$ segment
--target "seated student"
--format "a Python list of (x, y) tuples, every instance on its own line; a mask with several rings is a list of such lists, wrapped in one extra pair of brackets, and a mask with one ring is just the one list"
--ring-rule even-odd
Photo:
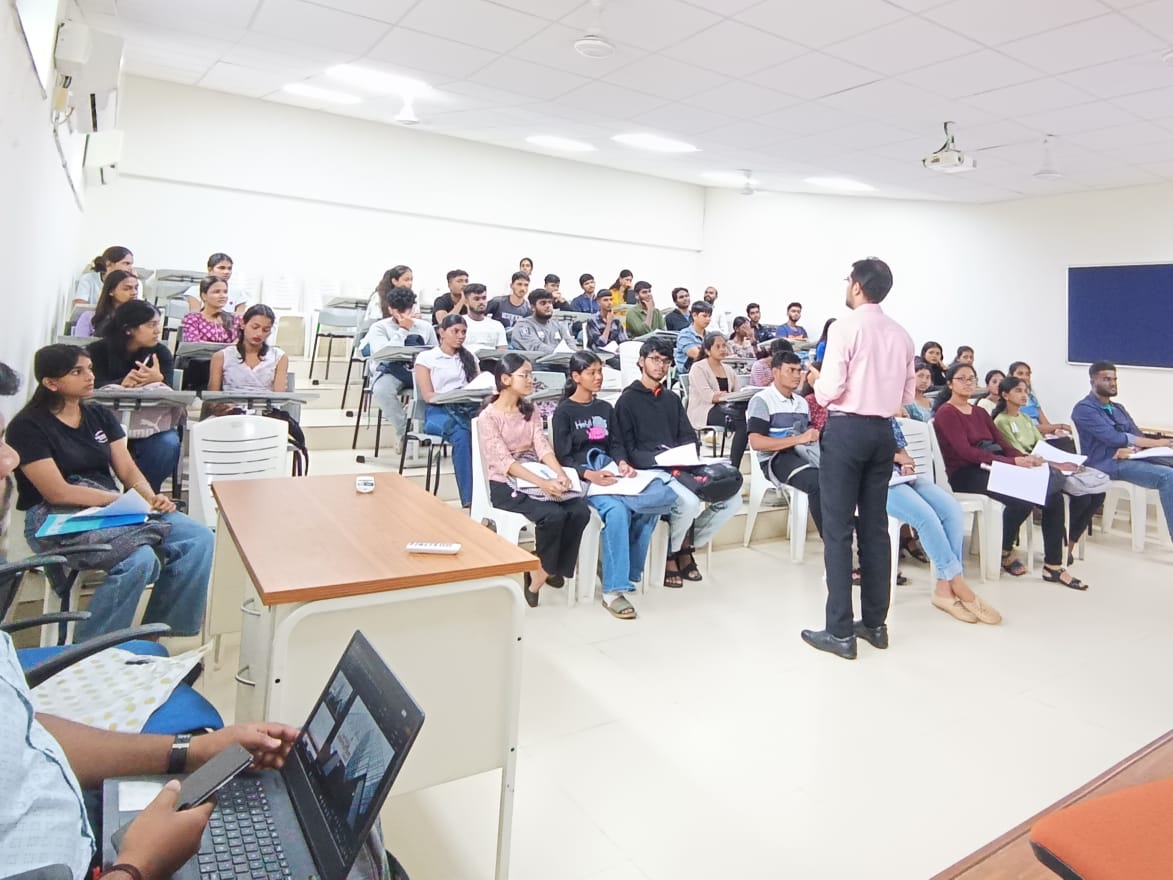
[[(118, 307), (101, 338), (89, 345), (88, 350), (91, 358), (96, 387), (100, 389), (108, 385), (120, 385), (125, 388), (147, 388), (153, 385), (171, 385), (173, 377), (173, 356), (168, 347), (161, 342), (162, 317), (154, 305), (141, 300), (133, 300)], [(147, 436), (130, 440), (128, 444), (132, 457), (149, 481), (155, 493), (160, 491), (163, 482), (175, 472), (181, 453), (181, 442), (176, 429), (170, 428)]]
[(984, 381), (987, 391), (986, 396), (977, 400), (976, 404), (992, 415), (994, 410), (1001, 399), (1000, 385), (1005, 376), (1002, 371), (995, 369), (987, 372)]
[(733, 334), (727, 341), (730, 357), (748, 360), (756, 359), (758, 351), (757, 347), (758, 343), (754, 336), (750, 318), (743, 316), (738, 316), (733, 323)]
[(928, 365), (932, 378), (932, 383), (930, 387), (935, 388), (943, 387), (945, 383), (945, 365), (943, 361), (943, 349), (940, 343), (930, 340), (923, 344), (921, 351), (921, 360)]
[[(1045, 461), (1037, 456), (1021, 454), (1006, 442), (987, 412), (969, 403), (976, 383), (976, 373), (970, 365), (956, 363), (946, 372), (946, 384), (950, 398), (938, 410), (933, 423), (940, 446), (949, 482), (954, 491), (989, 495), (1004, 505), (1003, 528), (1002, 569), (1016, 578), (1026, 574), (1026, 567), (1014, 555), (1014, 546), (1021, 526), (1030, 516), (1035, 505), (1028, 501), (988, 491), (989, 471), (980, 465), (998, 462), (1023, 467), (1046, 467)], [(1061, 481), (1052, 473), (1042, 511), (1042, 524), (1044, 544), (1043, 580), (1079, 590), (1087, 589), (1087, 585), (1069, 574), (1063, 566), (1064, 525), (1065, 513), (1061, 491)]]
[(830, 326), (838, 319), (830, 318), (825, 322), (815, 348), (814, 360), (821, 362), (823, 358), (827, 344)]
[(529, 276), (523, 272), (515, 272), (511, 279), (510, 291), (508, 295), (496, 297), (489, 301), (487, 312), (488, 316), (498, 321), (504, 325), (507, 331), (511, 330), (517, 322), (529, 316), (532, 312), (528, 297), (530, 281)]
[(811, 427), (821, 432), (825, 427), (828, 416), (828, 410), (817, 399), (813, 387), (819, 377), (822, 364), (818, 362), (811, 362), (807, 368), (799, 393), (806, 401), (809, 407)]
[[(581, 351), (571, 357), (565, 396), (555, 410), (551, 421), (554, 449), (560, 463), (566, 468), (576, 467), (584, 484), (610, 485), (637, 473), (628, 462), (611, 405), (597, 398), (603, 379), (602, 361), (593, 352)], [(661, 515), (671, 513), (672, 503), (661, 509), (645, 509), (637, 512), (619, 495), (594, 495), (586, 498), (602, 519), (604, 526), (601, 538), (603, 591), (603, 604), (612, 615), (621, 619), (635, 619), (636, 611), (626, 596), (642, 578), (646, 558), (653, 531)], [(590, 469), (587, 458), (597, 448), (619, 468), (619, 477), (608, 471)]]
[(241, 321), (239, 314), (227, 310), (228, 294), (228, 284), (217, 276), (208, 276), (199, 283), (200, 309), (186, 314), (181, 324), (181, 341), (195, 343), (231, 343), (236, 337)]
[(487, 317), (487, 295), (485, 285), (477, 283), (470, 283), (464, 289), (464, 296), (467, 306), (467, 312), (465, 316), (467, 323), (466, 347), (474, 351), (482, 349), (507, 349), (508, 339), (504, 325), (498, 321)]
[(380, 280), (376, 285), (368, 303), (365, 318), (369, 320), (377, 320), (389, 317), (387, 305), (387, 297), (393, 289), (399, 288), (411, 290), (413, 282), (413, 270), (408, 266), (400, 264), (386, 270)]
[(703, 298), (713, 310), (713, 329), (723, 333), (728, 336), (732, 330), (733, 313), (730, 309), (723, 307), (719, 308), (716, 304), (719, 295), (716, 287), (710, 285), (703, 290)]
[[(666, 339), (652, 337), (641, 345), (639, 361), (642, 376), (623, 391), (614, 408), (623, 445), (633, 466), (640, 469), (658, 469), (655, 456), (666, 449), (697, 442), (697, 437), (688, 420), (680, 399), (663, 385), (672, 361), (672, 347)], [(678, 497), (669, 519), (669, 545), (664, 587), (680, 588), (683, 584), (682, 577), (695, 582), (703, 579), (694, 558), (694, 547), (706, 545), (725, 522), (734, 516), (740, 508), (740, 496), (704, 507), (700, 498), (673, 478), (668, 484)]]
[[(887, 514), (915, 530), (925, 557), (932, 563), (936, 577), (936, 586), (931, 597), (932, 604), (961, 622), (996, 624), (1001, 623), (1001, 615), (977, 595), (963, 579), (963, 561), (964, 513), (953, 495), (936, 484), (930, 475), (921, 475), (912, 481), (888, 487)], [(907, 442), (897, 421), (893, 418), (892, 423), (898, 450), (893, 458), (897, 475), (908, 476), (916, 474), (916, 463), (906, 450)]]
[(793, 353), (793, 345), (789, 340), (776, 338), (767, 346), (759, 346), (758, 353), (758, 358), (751, 367), (749, 380), (749, 384), (756, 387), (767, 387), (773, 382), (772, 359), (776, 354), (786, 352)]
[[(995, 425), (1009, 444), (1023, 454), (1032, 454), (1037, 445), (1046, 441), (1036, 425), (1020, 410), (1027, 400), (1027, 386), (1025, 380), (1015, 377), (1007, 377), (1000, 384), (1000, 400), (992, 414)], [(1070, 495), (1070, 521), (1068, 525), (1069, 546), (1074, 545), (1090, 527), (1094, 514), (1104, 503), (1105, 493)], [(1057, 468), (1064, 474), (1073, 473), (1079, 469), (1074, 466)], [(1068, 555), (1069, 564), (1074, 560), (1069, 548)], [(1067, 492), (1067, 485), (1062, 488)]]
[(465, 289), (468, 282), (468, 272), (462, 269), (453, 269), (448, 272), (446, 276), (448, 291), (435, 299), (432, 306), (432, 325), (437, 325), (450, 313), (464, 315), (467, 311), (467, 301), (464, 296)]
[(118, 269), (107, 272), (94, 310), (80, 315), (78, 320), (72, 329), (71, 335), (79, 337), (92, 337), (101, 335), (117, 307), (140, 296), (140, 281), (131, 270)]
[(1136, 450), (1173, 447), (1173, 440), (1146, 438), (1123, 405), (1113, 400), (1119, 391), (1115, 364), (1105, 361), (1098, 361), (1089, 367), (1091, 392), (1074, 406), (1072, 417), (1079, 434), (1081, 450), (1087, 457), (1086, 465), (1106, 473), (1109, 477), (1157, 491), (1173, 539), (1173, 457), (1161, 457), (1143, 460), (1130, 460)]
[(733, 465), (739, 468), (747, 445), (746, 402), (728, 403), (723, 400), (737, 390), (736, 374), (722, 362), (728, 353), (726, 338), (720, 333), (711, 332), (706, 334), (702, 343), (702, 358), (695, 363), (689, 372), (688, 417), (693, 427), (720, 426), (732, 432), (731, 454), (730, 459)]
[[(615, 369), (620, 369), (617, 346), (628, 339), (620, 320), (613, 315), (613, 307), (605, 296), (600, 303), (598, 313), (586, 322), (587, 340), (587, 347), (592, 350), (603, 352), (607, 358), (608, 365)], [(608, 351), (607, 346), (612, 346)]]
[(787, 307), (787, 322), (779, 326), (776, 335), (780, 338), (785, 338), (801, 340), (806, 340), (808, 336), (807, 331), (797, 323), (801, 318), (803, 308), (800, 302), (791, 302)]
[(681, 287), (675, 287), (671, 293), (673, 308), (662, 312), (665, 324), (665, 329), (675, 332), (679, 332), (687, 327), (691, 322), (689, 314), (689, 309), (691, 297), (687, 288)]
[(87, 607), (92, 616), (76, 625), (76, 642), (132, 625), (140, 595), (149, 584), (154, 586), (142, 621), (168, 623), (176, 636), (191, 636), (200, 632), (211, 569), (213, 538), (210, 530), (176, 511), (175, 504), (145, 477), (130, 454), (119, 418), (109, 407), (84, 402), (94, 391), (94, 377), (89, 354), (71, 345), (49, 345), (35, 354), (34, 373), (38, 385), (30, 401), (9, 424), (6, 439), (22, 460), (17, 476), (18, 510), (33, 511), (26, 516), (24, 536), (35, 552), (52, 552), (53, 541), (40, 542), (34, 535), (48, 513), (60, 507), (79, 508), (107, 505), (121, 496), (114, 478), (143, 497), (170, 528), (158, 547), (142, 543), (110, 567)]
[(595, 295), (596, 283), (594, 276), (584, 272), (579, 279), (581, 293), (570, 302), (570, 311), (586, 314), (596, 314), (599, 310), (599, 303)]
[(640, 281), (635, 284), (632, 298), (633, 304), (629, 305), (626, 315), (626, 329), (629, 338), (636, 338), (658, 330), (666, 330), (666, 325), (664, 316), (655, 306), (651, 283), (644, 281)]
[(905, 406), (905, 414), (907, 418), (917, 421), (930, 422), (933, 416), (933, 401), (928, 398), (925, 393), (932, 385), (932, 372), (928, 364), (918, 359), (915, 364), (916, 374), (916, 388), (914, 400)]
[(470, 420), (477, 407), (473, 404), (436, 404), (432, 402), (434, 395), (462, 388), (479, 374), (480, 369), (474, 356), (464, 345), (467, 331), (465, 320), (462, 316), (449, 314), (440, 325), (439, 345), (417, 356), (414, 369), (417, 391), (426, 405), (424, 427), (425, 432), (442, 436), (452, 447), (453, 466), (462, 506), (466, 508), (471, 506), (472, 484), (471, 432)]
[[(133, 273), (134, 263), (134, 254), (128, 249), (121, 246), (113, 246), (108, 248), (100, 255), (93, 260), (90, 266), (80, 277), (74, 293), (74, 304), (96, 304), (107, 274), (112, 271), (121, 270)], [(73, 335), (90, 335), (76, 333)]]
[(757, 454), (757, 465), (775, 485), (787, 484), (805, 493), (808, 497), (810, 515), (821, 537), (822, 533), (821, 502), (818, 467), (820, 430), (811, 426), (808, 402), (797, 391), (801, 383), (801, 360), (792, 352), (781, 351), (771, 356), (772, 382), (748, 402), (747, 421), (750, 448)]
[[(582, 534), (590, 520), (590, 508), (584, 499), (576, 496), (568, 499), (561, 497), (572, 486), (543, 431), (542, 420), (527, 397), (533, 391), (533, 370), (529, 362), (516, 353), (507, 353), (495, 369), (497, 391), (477, 416), (479, 448), (489, 483), (490, 502), (496, 507), (521, 514), (535, 524), (535, 551), (541, 566), (532, 577), (528, 571), (524, 576), (524, 596), (531, 607), (537, 607), (540, 589), (545, 585), (560, 588), (575, 571)], [(523, 466), (523, 461), (541, 461), (559, 475), (554, 480), (542, 480)], [(509, 477), (525, 479), (535, 483), (544, 497), (540, 500), (508, 484)]]
[(711, 306), (703, 300), (698, 300), (690, 306), (691, 325), (679, 333), (675, 343), (674, 360), (678, 374), (687, 373), (695, 362), (703, 358), (703, 340), (712, 319), (713, 311)]
[(288, 357), (281, 349), (266, 343), (277, 319), (273, 310), (264, 304), (256, 304), (244, 313), (235, 346), (230, 346), (215, 354), (211, 361), (208, 391), (264, 391), (285, 392), (288, 387)]
[(553, 318), (554, 304), (551, 294), (542, 287), (530, 292), (528, 298), (532, 314), (517, 321), (514, 325), (510, 343), (512, 349), (550, 354), (562, 343), (573, 350), (577, 347), (567, 328), (560, 321)]
[(973, 348), (966, 345), (958, 346), (954, 361), (956, 363), (965, 363), (973, 367), (975, 360), (975, 352)]
[[(761, 308), (759, 303), (752, 302), (747, 304), (745, 317), (748, 321), (750, 326), (750, 334), (756, 345), (775, 338), (775, 328), (761, 323)], [(736, 331), (737, 324), (740, 317), (734, 319), (732, 330)]]
[(561, 293), (560, 288), (560, 278), (557, 274), (550, 273), (545, 276), (543, 282), (543, 286), (550, 295), (557, 309), (563, 309), (567, 307), (568, 303)]
[(637, 300), (635, 293), (632, 289), (634, 278), (632, 271), (628, 269), (622, 269), (607, 293), (611, 296), (614, 306), (631, 305), (635, 304)]
[(1073, 426), (1061, 423), (1051, 423), (1042, 409), (1038, 399), (1033, 390), (1032, 383), (1032, 369), (1026, 362), (1018, 361), (1011, 364), (1007, 372), (1007, 376), (1021, 379), (1026, 383), (1028, 401), (1021, 411), (1035, 423), (1043, 435), (1058, 435), (1051, 444), (1070, 452), (1075, 452), (1075, 446), (1070, 436), (1073, 432)]
[[(409, 288), (393, 287), (388, 292), (385, 302), (389, 316), (373, 324), (360, 344), (360, 350), (371, 356), (388, 347), (433, 346), (437, 345), (437, 337), (430, 323), (414, 316), (417, 295)], [(407, 415), (400, 397), (411, 385), (411, 367), (407, 362), (371, 361), (367, 363), (372, 379), (372, 399), (391, 424), (396, 435), (395, 448), (401, 448), (407, 429)]]
[(528, 276), (532, 276), (533, 272), (533, 262), (531, 258), (527, 257), (523, 257), (519, 262), (519, 271), (523, 272)]
[[(230, 312), (243, 313), (250, 299), (250, 294), (238, 286), (234, 286), (229, 282), (233, 273), (234, 262), (228, 254), (218, 252), (209, 256), (207, 262), (207, 270), (209, 275), (217, 277), (224, 281), (228, 288), (228, 294), (225, 308)], [(190, 312), (200, 310), (201, 302), (199, 295), (199, 285), (192, 285), (185, 293)]]

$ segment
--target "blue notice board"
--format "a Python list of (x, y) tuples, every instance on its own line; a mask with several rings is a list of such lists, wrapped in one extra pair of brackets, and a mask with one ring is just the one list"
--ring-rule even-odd
[(1134, 265), (1068, 268), (1068, 362), (1089, 363), (1099, 360), (1107, 360), (1120, 365), (1173, 368), (1173, 264)]

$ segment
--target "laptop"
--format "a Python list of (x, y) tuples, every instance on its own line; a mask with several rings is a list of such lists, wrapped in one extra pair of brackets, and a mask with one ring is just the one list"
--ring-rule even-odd
[[(173, 876), (184, 880), (344, 880), (362, 848), (395, 779), (422, 726), (425, 715), (361, 632), (356, 631), (317, 701), (282, 769), (244, 772), (221, 789), (199, 852)], [(108, 867), (117, 855), (109, 833), (128, 824), (146, 804), (141, 782), (165, 782), (169, 777), (150, 776), (106, 780), (103, 787), (104, 862)]]

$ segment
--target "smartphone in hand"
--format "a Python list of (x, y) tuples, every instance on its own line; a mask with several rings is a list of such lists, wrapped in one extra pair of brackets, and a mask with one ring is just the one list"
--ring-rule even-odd
[(238, 744), (233, 744), (221, 752), (182, 781), (176, 808), (178, 810), (186, 810), (203, 804), (225, 785), (252, 763), (252, 754)]

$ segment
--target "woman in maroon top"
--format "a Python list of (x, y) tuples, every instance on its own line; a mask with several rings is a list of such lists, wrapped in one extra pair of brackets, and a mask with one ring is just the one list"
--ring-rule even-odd
[[(945, 374), (946, 387), (951, 396), (937, 411), (933, 423), (944, 461), (950, 485), (955, 492), (984, 494), (1004, 504), (1002, 562), (1003, 570), (1016, 577), (1026, 573), (1026, 567), (1013, 554), (1020, 527), (1030, 515), (1035, 505), (1027, 501), (987, 491), (989, 471), (981, 466), (997, 462), (1024, 467), (1046, 467), (1046, 462), (1040, 457), (1020, 454), (1008, 444), (988, 413), (969, 402), (975, 391), (977, 376), (972, 366), (956, 362)], [(1065, 509), (1061, 492), (1063, 481), (1061, 476), (1052, 471), (1045, 502), (1042, 506), (1042, 526), (1044, 545), (1043, 580), (1083, 591), (1088, 585), (1071, 576), (1063, 567), (1065, 524)]]

